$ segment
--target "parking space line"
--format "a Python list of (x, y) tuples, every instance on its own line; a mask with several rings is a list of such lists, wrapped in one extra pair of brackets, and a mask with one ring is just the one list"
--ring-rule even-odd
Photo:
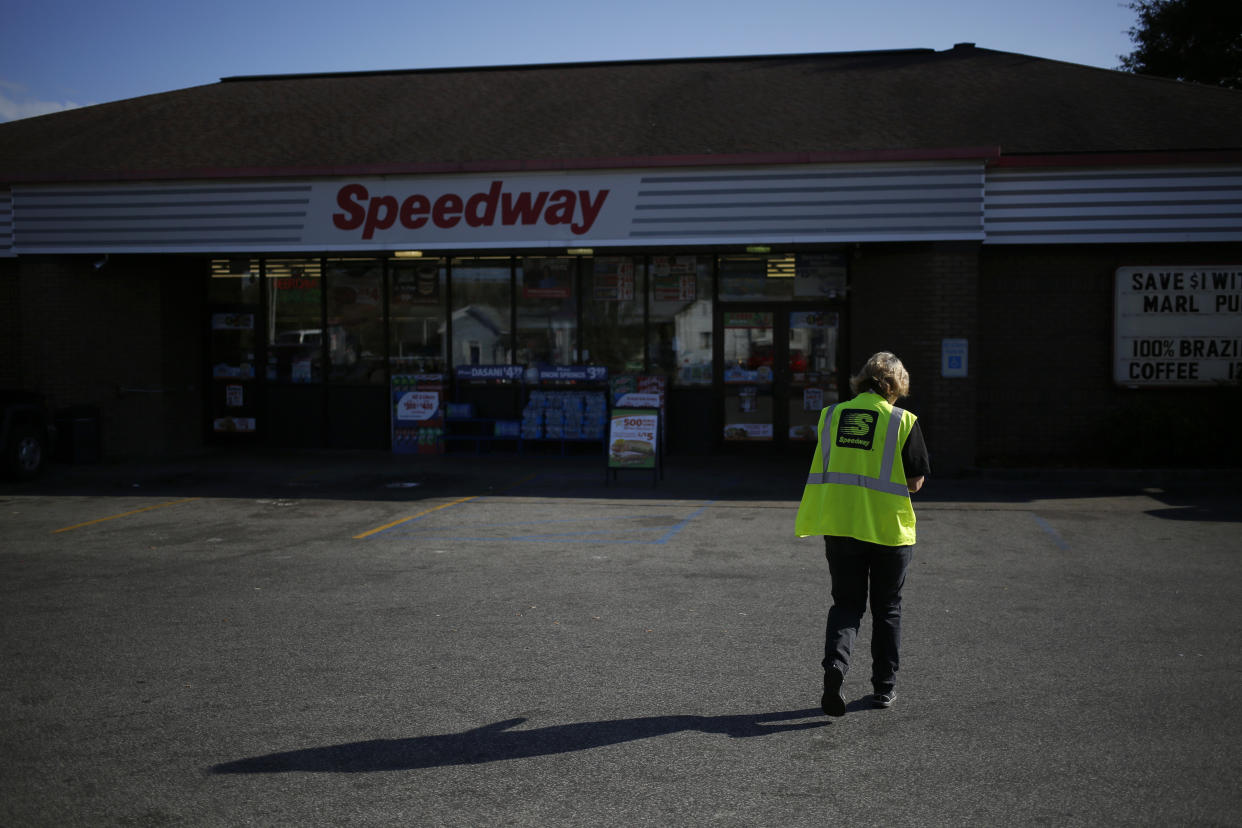
[[(388, 530), (403, 524), (423, 517), (436, 511), (466, 502), (481, 497), (481, 495), (474, 495), (461, 498), (426, 510), (417, 514), (400, 519), (354, 536), (352, 539), (363, 539)], [(500, 491), (501, 495), (537, 477), (538, 473), (534, 473), (520, 479)]]
[[(500, 530), (502, 534), (490, 535), (464, 534), (460, 533), (446, 534), (438, 527), (421, 530), (408, 530), (401, 535), (421, 540), (460, 541), (546, 542), (576, 540), (585, 544), (664, 545), (711, 506), (716, 501), (708, 501), (672, 526), (659, 537), (652, 539), (643, 539), (622, 528), (624, 522), (648, 519), (650, 514), (610, 516), (602, 520), (610, 526), (572, 531), (572, 524), (597, 526), (601, 519), (594, 517), (559, 519), (512, 521), (490, 524), (474, 524), (469, 528), (475, 531), (493, 529)], [(520, 527), (551, 527), (555, 525), (564, 526), (567, 531), (552, 531), (528, 534), (503, 534), (505, 530), (512, 531)], [(378, 532), (430, 513), (434, 509), (372, 531)], [(617, 534), (621, 537), (606, 537)]]
[(659, 544), (663, 544), (668, 542), (672, 537), (678, 533), (695, 518), (711, 506), (716, 501), (708, 501), (708, 502), (674, 526), (663, 536), (654, 543)]
[(128, 516), (158, 509), (168, 507), (199, 500), (201, 498), (195, 497), (154, 505), (117, 514), (92, 520), (54, 530), (50, 534), (57, 534)]
[(1047, 521), (1037, 514), (1032, 513), (1035, 522), (1052, 540), (1057, 547), (1063, 551), (1068, 551), (1071, 547), (1058, 532)]
[(424, 516), (439, 510), (478, 498), (478, 495), (465, 497), (433, 507), (417, 514), (400, 519), (379, 527), (375, 528), (354, 536), (353, 539), (363, 539)]

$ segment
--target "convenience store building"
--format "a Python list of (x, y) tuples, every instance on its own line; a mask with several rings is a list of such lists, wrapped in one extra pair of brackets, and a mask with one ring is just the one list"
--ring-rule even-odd
[[(601, 395), (611, 404), (619, 387), (663, 391), (670, 453), (809, 451), (818, 407), (845, 394), (848, 374), (876, 349), (898, 352), (914, 377), (909, 407), (920, 415), (939, 472), (993, 464), (1239, 462), (1237, 437), (1221, 440), (1213, 422), (1236, 401), (1242, 366), (1242, 94), (959, 45), (946, 49), (223, 79), (221, 83), (0, 124), (0, 384), (43, 392), (58, 406), (89, 405), (99, 412), (107, 457), (174, 454), (213, 444), (388, 449), (411, 438), (393, 426), (396, 391), (431, 387), (475, 421), (526, 429), (526, 449), (566, 450), (565, 432), (524, 421), (533, 400)], [(1167, 438), (1174, 414), (1188, 405), (1204, 416), (1178, 417), (1176, 447)], [(442, 430), (477, 436), (477, 423), (445, 423)], [(572, 433), (590, 451), (594, 435), (575, 423)], [(467, 439), (449, 449), (501, 447)]]

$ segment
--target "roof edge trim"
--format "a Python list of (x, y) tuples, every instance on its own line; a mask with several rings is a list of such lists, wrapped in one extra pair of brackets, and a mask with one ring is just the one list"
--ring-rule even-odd
[(274, 167), (200, 168), (180, 170), (151, 170), (89, 176), (54, 176), (35, 173), (10, 179), (5, 184), (43, 184), (76, 182), (210, 179), (219, 178), (268, 178), (446, 174), (453, 173), (546, 172), (562, 170), (657, 168), (680, 167), (798, 165), (803, 164), (950, 161), (977, 161), (993, 164), (1000, 156), (1000, 147), (976, 147), (785, 153), (712, 154), (500, 161), (402, 163), (370, 164), (322, 167)]
[(1190, 149), (1132, 152), (1113, 152), (1012, 155), (1003, 155), (992, 162), (992, 166), (1006, 168), (1089, 167), (1102, 166), (1147, 166), (1183, 163), (1221, 163), (1242, 162), (1242, 148), (1236, 149)]
[(671, 57), (534, 63), (529, 64), (468, 65), (403, 69), (342, 71), (335, 72), (283, 73), (260, 75), (238, 75), (221, 77), (219, 83), (299, 80), (465, 72), (516, 71), (637, 65), (707, 63), (839, 57), (880, 56), (910, 54), (933, 54), (937, 50), (925, 47), (899, 49), (828, 52), (767, 53), (689, 57)]

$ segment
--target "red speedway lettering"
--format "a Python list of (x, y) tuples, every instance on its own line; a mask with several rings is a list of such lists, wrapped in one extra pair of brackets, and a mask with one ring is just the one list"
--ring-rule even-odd
[(362, 240), (372, 239), (377, 231), (387, 230), (399, 222), (402, 227), (413, 230), (424, 227), (429, 221), (436, 227), (450, 229), (463, 221), (470, 227), (493, 227), (498, 217), (502, 226), (537, 224), (541, 221), (549, 225), (567, 224), (576, 236), (589, 231), (597, 219), (610, 191), (571, 190), (506, 192), (503, 180), (493, 180), (487, 191), (475, 193), (467, 197), (452, 193), (443, 194), (433, 201), (425, 194), (412, 194), (399, 201), (394, 195), (371, 196), (365, 185), (355, 183), (343, 186), (338, 192), (336, 202), (341, 211), (332, 215), (333, 225), (345, 231), (362, 229)]

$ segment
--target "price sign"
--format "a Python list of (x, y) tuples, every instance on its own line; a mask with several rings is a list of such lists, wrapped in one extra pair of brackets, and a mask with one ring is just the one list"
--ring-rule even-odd
[(604, 366), (550, 366), (540, 368), (538, 372), (540, 382), (548, 383), (588, 381), (593, 382), (603, 382), (608, 380), (608, 369)]
[(431, 419), (439, 409), (439, 393), (434, 391), (428, 392), (413, 391), (404, 393), (398, 401), (396, 415), (398, 420), (407, 421), (419, 421)]
[(1242, 265), (1221, 266), (1173, 266), (1127, 267), (1116, 270), (1114, 364), (1114, 382), (1128, 386), (1163, 385), (1209, 385), (1242, 380)]

